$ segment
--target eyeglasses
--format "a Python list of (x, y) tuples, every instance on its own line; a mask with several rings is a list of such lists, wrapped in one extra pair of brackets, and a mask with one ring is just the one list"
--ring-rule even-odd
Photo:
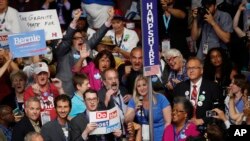
[(190, 71), (201, 69), (201, 67), (187, 67), (187, 70)]
[(175, 113), (182, 113), (186, 111), (174, 109), (172, 111), (173, 113), (177, 112)]
[(178, 56), (173, 56), (175, 57), (171, 57), (168, 59), (165, 60), (168, 62), (168, 63), (176, 59)]
[(97, 102), (98, 98), (97, 97), (95, 98), (90, 99), (92, 98), (86, 98), (85, 101), (90, 102)]

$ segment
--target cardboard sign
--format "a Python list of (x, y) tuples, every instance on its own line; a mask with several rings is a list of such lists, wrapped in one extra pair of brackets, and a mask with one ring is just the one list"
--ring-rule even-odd
[(117, 129), (121, 129), (120, 119), (119, 116), (119, 112), (117, 107), (115, 107), (109, 110), (103, 111), (101, 111), (89, 112), (89, 116), (90, 122), (95, 123), (97, 123), (98, 127), (92, 132), (90, 133), (91, 135), (98, 134), (107, 134), (112, 132)]
[(30, 56), (34, 56), (38, 55), (45, 54), (47, 53), (45, 37), (44, 30), (39, 30), (35, 31), (16, 34), (8, 35), (8, 41), (10, 50), (13, 56), (13, 58), (26, 57)]
[(62, 38), (62, 34), (60, 25), (56, 10), (38, 10), (40, 11), (23, 12), (19, 12), (19, 20), (21, 27), (23, 31), (32, 31), (44, 29), (45, 33), (46, 39), (47, 40), (59, 39)]

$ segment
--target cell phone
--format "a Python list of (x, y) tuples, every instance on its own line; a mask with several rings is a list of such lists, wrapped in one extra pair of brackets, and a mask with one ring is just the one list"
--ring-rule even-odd
[(217, 116), (217, 113), (215, 111), (209, 110), (210, 111), (206, 111), (206, 117), (210, 117)]

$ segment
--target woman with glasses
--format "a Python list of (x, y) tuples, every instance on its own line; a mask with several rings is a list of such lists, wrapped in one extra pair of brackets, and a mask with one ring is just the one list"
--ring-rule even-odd
[[(129, 101), (127, 109), (125, 116), (125, 122), (127, 123), (135, 121), (141, 125), (142, 127), (142, 134), (143, 140), (149, 136), (149, 98), (148, 100), (149, 90), (148, 81), (147, 77), (145, 77), (141, 75), (140, 75), (136, 77), (133, 93), (133, 98)], [(161, 141), (163, 133), (165, 127), (171, 123), (171, 107), (169, 102), (166, 98), (166, 97), (161, 94), (157, 94), (153, 93), (153, 106), (154, 128), (154, 141)]]
[(197, 136), (199, 135), (199, 131), (196, 129), (196, 125), (190, 121), (189, 121), (193, 116), (193, 111), (194, 109), (192, 103), (184, 97), (175, 97), (172, 112), (172, 123), (170, 124), (165, 128), (163, 136), (162, 141), (184, 141), (190, 136)]
[(183, 57), (180, 51), (176, 49), (173, 48), (166, 51), (164, 55), (165, 60), (167, 63), (170, 69), (169, 71), (169, 75), (167, 84), (165, 85), (168, 90), (169, 90), (168, 97), (168, 98), (171, 102), (173, 98), (171, 94), (172, 91), (176, 85), (177, 84), (182, 81), (184, 81), (188, 79), (186, 65), (186, 61)]

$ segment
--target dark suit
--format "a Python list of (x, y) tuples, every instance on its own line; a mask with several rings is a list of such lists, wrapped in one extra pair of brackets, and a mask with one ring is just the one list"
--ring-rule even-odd
[[(115, 102), (112, 97), (111, 99), (110, 97), (110, 100), (108, 104), (108, 106), (105, 106), (104, 102), (105, 100), (107, 90), (105, 86), (104, 86), (98, 91), (98, 95), (100, 106), (103, 106), (107, 108), (105, 109), (110, 109), (114, 107), (115, 106)], [(124, 87), (120, 86), (119, 89), (122, 96), (123, 98), (127, 93), (128, 95), (127, 89)]]
[[(219, 108), (222, 109), (223, 109), (223, 104), (222, 93), (217, 84), (214, 82), (203, 79), (202, 80), (199, 93), (199, 97), (202, 95), (204, 95), (204, 101), (202, 101), (202, 105), (198, 106), (197, 104), (196, 109), (196, 118), (198, 119), (202, 118), (206, 125), (210, 119), (206, 117), (206, 111), (210, 110), (214, 108), (215, 108), (214, 105), (215, 102), (219, 102), (220, 104)], [(190, 84), (191, 84), (190, 80), (188, 80), (178, 83), (174, 89), (174, 96), (184, 96), (189, 99), (191, 94), (190, 88)], [(198, 100), (199, 102), (199, 99)]]
[[(82, 113), (78, 115), (70, 121), (70, 128), (71, 126), (70, 135), (71, 141), (84, 141), (82, 137), (82, 134), (86, 127), (89, 122), (89, 118), (87, 114), (86, 113), (85, 111), (84, 113)], [(89, 135), (87, 141), (97, 141), (101, 139), (97, 139), (101, 136), (93, 135)], [(112, 133), (105, 135), (106, 141), (114, 141), (115, 139), (115, 138)]]
[[(66, 141), (70, 141), (70, 138), (69, 138), (66, 140), (66, 138), (63, 132), (62, 127), (58, 122), (57, 120), (53, 120), (55, 121), (51, 121), (42, 126), (41, 131), (41, 133), (44, 139), (44, 141)], [(68, 129), (70, 129), (69, 127)]]
[(26, 117), (22, 117), (24, 118), (22, 119), (14, 126), (12, 134), (12, 141), (24, 141), (24, 138), (27, 133), (35, 131), (35, 130), (30, 121), (28, 118), (29, 117), (24, 116)]

